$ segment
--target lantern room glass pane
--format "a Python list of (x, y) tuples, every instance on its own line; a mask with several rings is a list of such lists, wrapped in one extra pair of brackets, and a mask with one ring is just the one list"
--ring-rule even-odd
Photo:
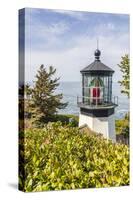
[(87, 74), (83, 76), (83, 102), (90, 105), (95, 104), (93, 105), (98, 105), (111, 103), (112, 97), (112, 75), (104, 76), (106, 75), (98, 75), (100, 76), (93, 75), (89, 75)]

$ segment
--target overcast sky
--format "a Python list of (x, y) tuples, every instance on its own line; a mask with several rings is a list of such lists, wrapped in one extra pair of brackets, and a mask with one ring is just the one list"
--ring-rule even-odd
[(26, 43), (25, 49), (26, 53), (26, 61), (25, 59), (26, 67), (26, 82), (31, 82), (35, 79), (35, 75), (37, 70), (42, 63), (46, 67), (53, 65), (57, 70), (57, 76), (59, 76), (61, 81), (80, 81), (81, 77), (80, 70), (85, 67), (89, 64), (94, 61), (94, 52), (96, 48), (97, 44), (97, 37), (99, 40), (99, 48), (101, 51), (101, 61), (108, 66), (115, 70), (114, 81), (118, 81), (121, 77), (121, 74), (117, 65), (120, 61), (122, 55), (129, 54), (129, 15), (117, 14), (112, 14), (83, 12), (71, 11), (57, 10), (37, 9), (31, 9), (27, 8), (26, 11), (25, 37)]

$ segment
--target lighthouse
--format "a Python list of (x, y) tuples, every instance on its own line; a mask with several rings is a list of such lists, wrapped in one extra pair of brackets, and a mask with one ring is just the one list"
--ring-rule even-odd
[(115, 126), (115, 116), (114, 118), (115, 111), (115, 107), (118, 106), (118, 97), (116, 96), (112, 96), (112, 77), (114, 73), (114, 70), (102, 63), (100, 59), (101, 51), (97, 48), (94, 53), (94, 60), (91, 64), (84, 68), (80, 71), (82, 75), (82, 96), (78, 97), (77, 99), (77, 103), (80, 108), (79, 121), (79, 128), (83, 125), (88, 125), (89, 128), (94, 131), (98, 133), (102, 133), (105, 138), (110, 139), (115, 142), (116, 141)]

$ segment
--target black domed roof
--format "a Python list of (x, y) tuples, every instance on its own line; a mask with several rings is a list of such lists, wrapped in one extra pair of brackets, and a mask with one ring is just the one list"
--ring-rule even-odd
[(94, 53), (95, 59), (95, 61), (80, 71), (81, 73), (94, 74), (104, 74), (102, 75), (107, 74), (107, 75), (109, 74), (113, 74), (114, 72), (114, 70), (113, 70), (109, 67), (102, 63), (100, 60), (101, 51), (98, 49), (96, 49)]

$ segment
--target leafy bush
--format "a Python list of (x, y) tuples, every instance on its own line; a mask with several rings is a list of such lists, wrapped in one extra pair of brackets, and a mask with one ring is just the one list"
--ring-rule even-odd
[(69, 123), (69, 126), (76, 127), (78, 126), (79, 117), (75, 115), (63, 114), (56, 114), (52, 116), (48, 118), (47, 117), (47, 121), (44, 120), (36, 122), (37, 123), (34, 123), (34, 119), (32, 123), (34, 128), (41, 128), (45, 127), (48, 122), (59, 122), (59, 120), (62, 124), (63, 125), (68, 125)]
[(130, 136), (129, 135), (129, 120), (125, 118), (125, 119), (116, 120), (115, 123), (116, 130), (116, 134), (121, 134), (125, 136), (126, 137)]
[(77, 127), (78, 126), (79, 118), (78, 116), (70, 114), (58, 114), (54, 116), (53, 121), (56, 122), (58, 121), (62, 122), (63, 125), (68, 125), (68, 124), (73, 127)]
[(48, 118), (46, 119), (48, 120), (40, 120), (35, 122), (35, 120), (32, 116), (31, 119), (26, 119), (25, 122), (26, 120), (26, 125), (29, 125), (25, 127), (31, 126), (30, 127), (32, 126), (34, 128), (41, 128), (45, 127), (48, 122), (56, 122), (60, 121), (62, 124), (63, 125), (68, 125), (69, 123), (69, 126), (76, 127), (78, 126), (79, 121), (79, 117), (75, 115), (69, 114), (56, 114)]
[(70, 189), (98, 187), (120, 186), (129, 184), (129, 150), (127, 146), (120, 144), (113, 144), (110, 140), (109, 142), (101, 137), (94, 135), (87, 135), (80, 132), (78, 128), (67, 126), (63, 127), (61, 123), (57, 122), (58, 123), (50, 123), (46, 125), (43, 129), (30, 129), (20, 133), (20, 165), (19, 188), (24, 191), (28, 192), (32, 191), (53, 190), (57, 190)]

